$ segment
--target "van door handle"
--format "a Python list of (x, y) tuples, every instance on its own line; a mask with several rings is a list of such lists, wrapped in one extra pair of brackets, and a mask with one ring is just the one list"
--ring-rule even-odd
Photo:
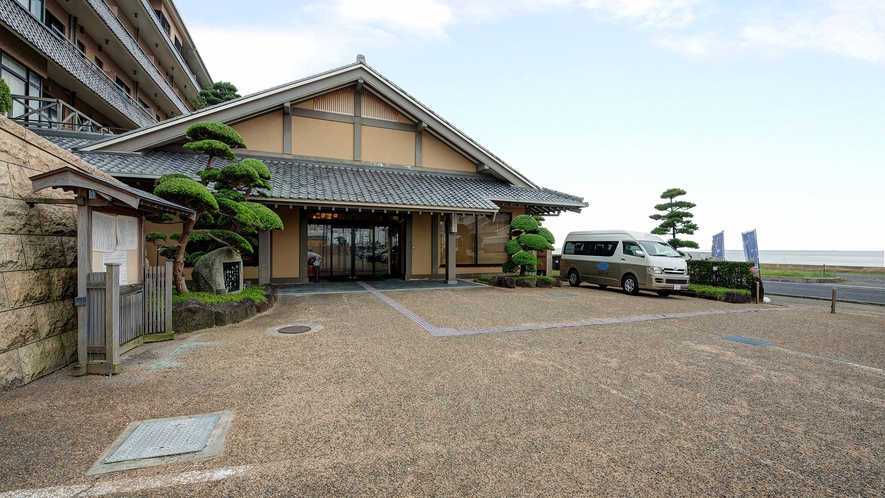
[(626, 261), (626, 259), (625, 258), (621, 258), (622, 261)]

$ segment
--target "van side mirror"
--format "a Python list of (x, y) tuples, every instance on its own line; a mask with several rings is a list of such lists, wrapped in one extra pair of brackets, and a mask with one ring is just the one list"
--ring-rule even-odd
[(634, 255), (638, 257), (644, 257), (645, 255), (644, 251), (638, 250), (634, 252)]

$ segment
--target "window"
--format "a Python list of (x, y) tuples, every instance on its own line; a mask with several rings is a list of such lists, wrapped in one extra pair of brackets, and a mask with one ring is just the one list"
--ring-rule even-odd
[(159, 21), (162, 28), (166, 31), (167, 35), (171, 33), (171, 27), (165, 16), (161, 10), (154, 10), (155, 13)]
[(181, 54), (182, 50), (182, 45), (178, 38), (176, 37), (174, 37), (174, 45), (177, 51)]
[(56, 32), (59, 36), (64, 37), (65, 29), (64, 25), (51, 13), (47, 10), (45, 13), (45, 23), (52, 31)]
[(17, 0), (17, 2), (30, 12), (34, 16), (43, 22), (44, 4), (44, 0)]
[(145, 109), (149, 109), (149, 106), (140, 98), (138, 98), (138, 104)]
[(77, 47), (81, 54), (82, 55), (85, 57), (86, 50), (85, 45), (83, 42), (78, 41), (77, 43)]
[(103, 69), (103, 63), (101, 59), (100, 59), (96, 56), (94, 60), (95, 61), (95, 65), (100, 69)]
[[(508, 259), (503, 247), (509, 240), (511, 213), (499, 213), (495, 215), (481, 215), (455, 216), (457, 233), (456, 237), (456, 265), (497, 265), (502, 264)], [(439, 229), (439, 264), (446, 264), (446, 247), (447, 233), (445, 221), (441, 219)]]
[(618, 241), (568, 241), (563, 248), (563, 254), (575, 255), (598, 256), (604, 256), (608, 257), (614, 254), (618, 245)]
[(130, 88), (118, 77), (120, 76), (115, 76), (115, 81), (116, 85), (128, 95), (130, 95)]
[[(38, 97), (42, 97), (42, 77), (14, 59), (4, 52), (0, 51), (0, 76), (6, 82), (10, 89), (11, 95), (20, 95)], [(13, 101), (12, 116), (19, 116), (25, 113), (25, 108), (22, 103)], [(41, 119), (35, 115), (27, 117), (28, 122)], [(38, 102), (29, 102), (30, 107), (37, 107)]]
[(638, 244), (634, 242), (628, 241), (623, 241), (623, 254), (631, 256), (637, 256), (637, 252), (642, 250)]

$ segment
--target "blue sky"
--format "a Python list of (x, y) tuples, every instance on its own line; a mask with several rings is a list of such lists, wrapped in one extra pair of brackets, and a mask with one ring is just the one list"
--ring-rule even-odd
[(663, 191), (674, 186), (687, 190), (700, 231), (689, 238), (709, 250), (713, 234), (724, 230), (727, 249), (740, 249), (740, 232), (756, 228), (761, 250), (884, 250), (885, 242), (885, 3), (881, 0), (821, 0), (770, 2), (707, 0), (517, 0), (503, 3), (481, 0), (339, 0), (324, 2), (262, 1), (243, 9), (241, 2), (180, 0), (176, 3), (214, 80), (232, 81), (244, 95), (355, 61), (356, 53), (364, 54), (369, 64), (540, 185), (584, 197), (590, 206), (580, 214), (565, 214), (545, 222), (561, 241), (569, 230), (617, 228), (650, 231), (656, 224), (648, 218)]

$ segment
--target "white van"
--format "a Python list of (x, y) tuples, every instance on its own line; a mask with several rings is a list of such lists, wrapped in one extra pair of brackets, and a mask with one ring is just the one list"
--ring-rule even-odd
[(619, 230), (569, 232), (564, 242), (560, 263), (561, 274), (567, 276), (570, 285), (578, 286), (583, 282), (596, 284), (603, 288), (610, 286), (623, 288), (627, 294), (635, 295), (641, 290), (655, 291), (663, 297), (687, 289), (689, 282), (686, 262), (680, 254), (662, 238), (649, 233)]

